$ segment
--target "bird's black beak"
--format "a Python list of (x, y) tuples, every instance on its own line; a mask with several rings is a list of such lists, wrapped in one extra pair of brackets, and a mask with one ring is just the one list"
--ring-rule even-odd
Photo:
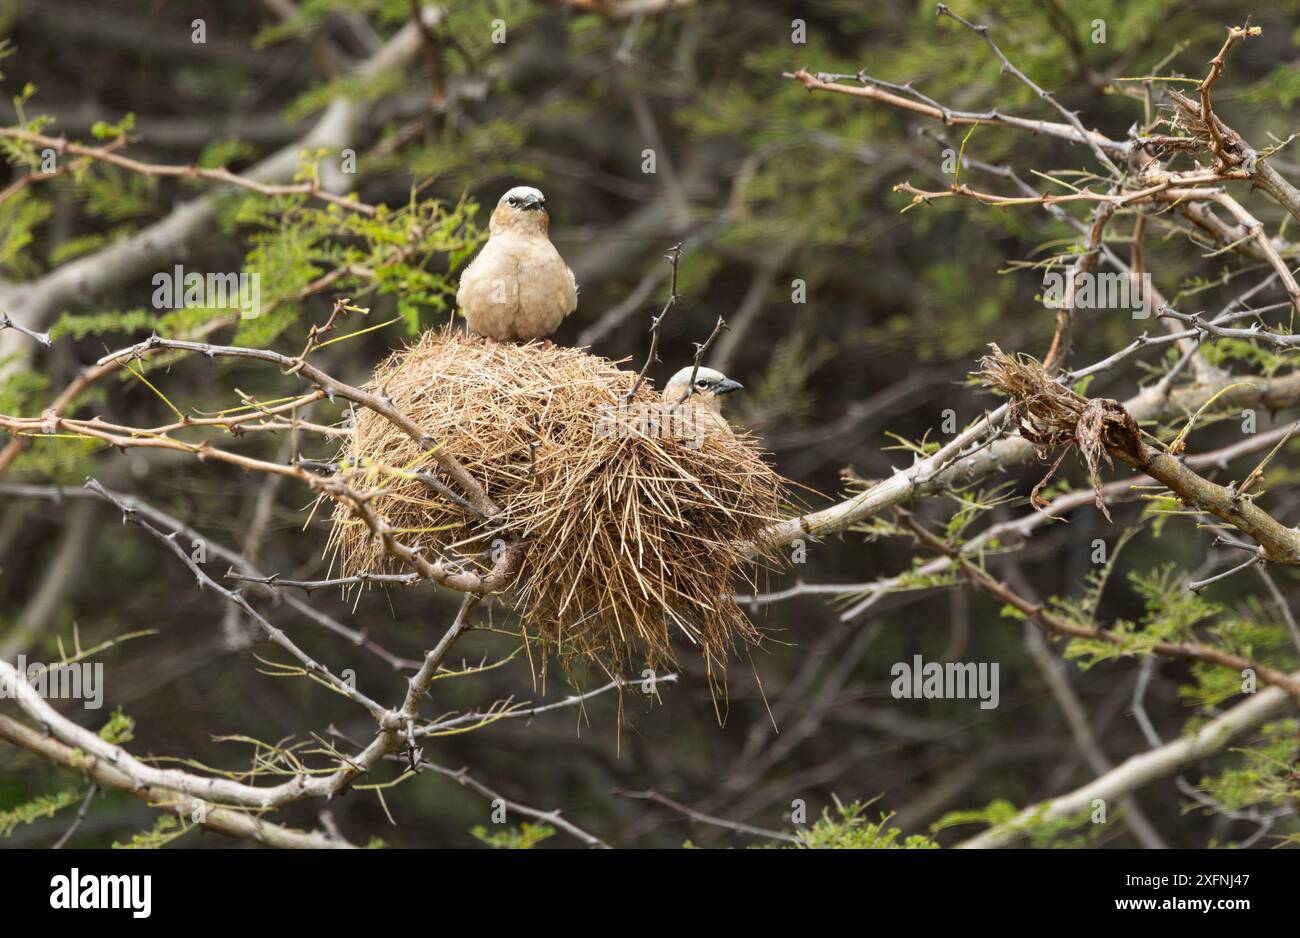
[(524, 197), (522, 202), (521, 209), (526, 211), (531, 210), (545, 210), (545, 201), (531, 194)]
[(730, 379), (724, 379), (719, 382), (713, 388), (715, 395), (727, 394), (744, 388), (743, 384)]

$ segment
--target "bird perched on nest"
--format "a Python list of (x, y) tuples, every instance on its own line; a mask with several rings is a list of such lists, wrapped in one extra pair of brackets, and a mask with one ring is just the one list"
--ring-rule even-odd
[(725, 420), (721, 415), (723, 396), (743, 388), (742, 384), (727, 377), (717, 370), (701, 366), (697, 369), (692, 365), (681, 369), (669, 381), (663, 391), (663, 398), (666, 404), (674, 406), (689, 403), (699, 405), (720, 423), (725, 424)]
[(542, 339), (553, 333), (577, 305), (577, 285), (573, 274), (549, 239), (549, 219), (543, 194), (535, 188), (517, 185), (501, 197), (490, 219), (488, 243), (462, 274), (456, 298), (471, 331), (492, 341)]

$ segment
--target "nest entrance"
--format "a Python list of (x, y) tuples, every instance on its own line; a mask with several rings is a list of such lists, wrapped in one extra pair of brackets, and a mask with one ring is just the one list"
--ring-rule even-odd
[[(523, 560), (504, 599), (519, 614), (526, 636), (567, 663), (574, 655), (594, 661), (609, 673), (675, 663), (674, 639), (697, 647), (712, 678), (721, 677), (731, 651), (762, 636), (732, 599), (738, 578), (751, 585), (776, 556), (747, 557), (743, 545), (754, 542), (764, 526), (780, 517), (788, 499), (785, 485), (752, 437), (717, 420), (701, 406), (668, 407), (647, 383), (624, 405), (636, 376), (608, 360), (577, 349), (539, 344), (493, 344), (447, 329), (430, 331), (380, 364), (370, 384), (457, 458), (483, 486), (501, 513), (485, 521), (417, 478), (436, 469), (430, 455), (378, 413), (358, 410), (354, 435), (342, 454), (352, 489), (378, 493), (370, 503), (406, 543), (473, 569), (487, 570), (494, 550), (514, 540), (523, 545)], [(330, 546), (344, 575), (393, 569), (382, 547), (342, 505), (336, 506)]]

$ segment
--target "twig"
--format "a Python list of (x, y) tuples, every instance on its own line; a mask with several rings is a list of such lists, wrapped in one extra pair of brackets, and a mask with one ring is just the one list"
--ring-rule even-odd
[(987, 26), (972, 23), (950, 9), (946, 4), (938, 3), (936, 7), (936, 15), (950, 17), (980, 36), (999, 59), (1003, 72), (1009, 72), (1027, 86), (1041, 99), (1046, 101), (1062, 114), (1079, 135), (1089, 146), (1099, 161), (1117, 178), (1123, 175), (1110, 159), (1096, 140), (1083, 126), (1076, 113), (1066, 108), (1050, 93), (1043, 89), (1012, 63), (993, 40)]
[(679, 679), (679, 674), (671, 673), (642, 680), (629, 680), (620, 678), (581, 694), (570, 695), (558, 701), (531, 707), (523, 707), (494, 711), (475, 711), (439, 720), (416, 729), (415, 736), (435, 735), (448, 730), (467, 725), (473, 725), (495, 720), (528, 718), (555, 710), (580, 705), (592, 698), (616, 689), (647, 684), (654, 690), (660, 684), (676, 684)]
[(351, 198), (338, 196), (321, 187), (318, 182), (287, 184), (269, 184), (232, 172), (224, 167), (208, 168), (195, 165), (171, 165), (146, 163), (117, 153), (115, 148), (88, 146), (15, 127), (0, 128), (0, 136), (51, 149), (60, 154), (71, 154), (105, 163), (148, 177), (188, 178), (200, 178), (246, 189), (267, 196), (303, 194), (370, 217), (377, 213), (376, 207)]
[(55, 850), (63, 848), (83, 822), (90, 804), (99, 789), (97, 784), (92, 783), (89, 787), (73, 822), (60, 838), (50, 847)]
[(723, 317), (719, 316), (714, 328), (704, 343), (695, 343), (696, 351), (693, 360), (692, 371), (687, 385), (687, 389), (680, 403), (690, 397), (695, 391), (695, 384), (703, 358), (718, 336), (727, 327)]
[[(92, 785), (124, 792), (144, 800), (153, 807), (172, 813), (182, 812), (186, 818), (198, 815), (202, 826), (234, 837), (278, 848), (352, 848), (352, 844), (335, 837), (297, 830), (262, 820), (251, 813), (217, 805), (186, 792), (151, 783), (143, 783), (125, 767), (56, 740), (9, 717), (0, 715), (0, 739), (25, 749), (40, 757), (92, 780)], [(99, 739), (91, 732), (90, 738)]]
[(1266, 558), (1262, 548), (1255, 548), (1255, 555), (1239, 565), (1211, 577), (1187, 583), (1187, 589), (1198, 593), (1207, 586), (1227, 578), (1249, 567), (1265, 563)]
[(486, 785), (470, 776), (466, 768), (454, 770), (430, 762), (421, 762), (420, 770), (429, 770), (445, 776), (474, 791), (490, 801), (498, 801), (508, 809), (529, 817), (535, 818), (563, 830), (592, 848), (603, 849), (611, 849), (609, 844), (562, 817), (559, 809), (547, 811), (530, 807), (506, 798)]
[(1230, 158), (1224, 151), (1224, 139), (1212, 110), (1210, 94), (1212, 88), (1223, 72), (1227, 54), (1236, 43), (1244, 38), (1260, 36), (1262, 32), (1261, 27), (1250, 27), (1248, 18), (1245, 27), (1230, 27), (1223, 46), (1210, 62), (1210, 71), (1197, 87), (1200, 100), (1201, 118), (1213, 140), (1215, 153), (1219, 158), (1221, 165), (1228, 165)]
[(679, 242), (665, 256), (669, 262), (671, 271), (669, 298), (660, 313), (653, 318), (650, 330), (651, 340), (649, 351), (645, 362), (632, 386), (623, 399), (624, 403), (630, 402), (642, 385), (652, 364), (659, 361), (657, 353), (663, 319), (674, 307), (678, 299), (677, 287), (678, 283), (678, 268), (683, 245)]
[(307, 581), (284, 579), (277, 573), (266, 576), (253, 576), (240, 574), (233, 567), (225, 574), (225, 578), (243, 582), (255, 583), (272, 588), (297, 588), (309, 595), (316, 590), (336, 586), (365, 585), (374, 583), (408, 585), (417, 582), (421, 579), (417, 573), (397, 574), (380, 574), (364, 572), (356, 575), (323, 580)]
[(259, 626), (267, 638), (283, 648), (299, 661), (309, 674), (320, 678), (339, 692), (364, 708), (375, 718), (379, 718), (386, 712), (384, 707), (359, 691), (349, 682), (339, 678), (297, 646), (285, 633), (256, 611), (240, 593), (227, 589), (207, 574), (184, 547), (178, 543), (177, 532), (165, 534), (137, 514), (132, 506), (116, 497), (91, 477), (85, 486), (116, 507), (122, 514), (124, 523), (131, 522), (160, 541), (179, 558), (194, 575), (200, 588), (208, 588), (239, 608)]
[(615, 794), (632, 799), (647, 800), (667, 807), (697, 822), (771, 840), (777, 840), (797, 844), (803, 843), (798, 837), (784, 832), (766, 829), (701, 813), (689, 807), (652, 790), (636, 792), (616, 790)]
[[(955, 560), (971, 584), (1013, 607), (1025, 616), (1037, 621), (1050, 631), (1062, 636), (1103, 642), (1123, 648), (1132, 640), (1129, 636), (1098, 627), (1083, 627), (1070, 622), (1025, 599), (1005, 584), (997, 581), (963, 555), (960, 549), (953, 547), (920, 525), (906, 509), (896, 508), (895, 512), (922, 545)], [(1249, 669), (1257, 674), (1261, 682), (1278, 687), (1300, 700), (1300, 678), (1210, 646), (1194, 642), (1151, 641), (1143, 647), (1147, 652), (1164, 657), (1205, 661), (1239, 672)]]
[(7, 313), (0, 312), (0, 330), (8, 329), (12, 329), (35, 340), (45, 347), (52, 347), (52, 341), (48, 332), (41, 333), (22, 326), (16, 323), (9, 317)]
[[(115, 499), (127, 505), (138, 514), (188, 540), (202, 540), (209, 554), (248, 572), (250, 577), (259, 575), (247, 558), (143, 501), (120, 492), (111, 492)], [(420, 663), (394, 654), (368, 637), (364, 632), (351, 629), (293, 595), (286, 595), (281, 598), (292, 609), (356, 646), (365, 648), (383, 660), (394, 670), (417, 670)], [(0, 495), (48, 499), (56, 502), (66, 499), (85, 498), (99, 500), (99, 495), (86, 489), (66, 489), (56, 486), (45, 486), (5, 483), (0, 483)], [(270, 594), (273, 589), (259, 582), (257, 586)]]
[[(1077, 789), (1028, 806), (1007, 822), (996, 825), (956, 846), (963, 848), (995, 848), (1009, 845), (1035, 826), (1071, 816), (1095, 803), (1097, 799), (1111, 801), (1136, 790), (1154, 780), (1171, 774), (1183, 766), (1222, 751), (1236, 738), (1258, 726), (1293, 702), (1292, 698), (1279, 687), (1269, 687), (1201, 725), (1195, 732), (1146, 752), (1131, 757), (1112, 770), (1101, 775)], [(1300, 671), (1292, 676), (1300, 681)]]

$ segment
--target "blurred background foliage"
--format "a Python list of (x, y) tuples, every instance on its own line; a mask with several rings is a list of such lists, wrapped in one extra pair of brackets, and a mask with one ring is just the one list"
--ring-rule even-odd
[[(762, 434), (780, 471), (811, 489), (814, 507), (844, 491), (843, 470), (878, 479), (912, 460), (895, 440), (936, 439), (946, 409), (964, 426), (996, 402), (965, 383), (987, 342), (1042, 356), (1054, 330), (1035, 263), (1073, 248), (1078, 232), (1031, 206), (996, 210), (953, 199), (909, 210), (895, 183), (945, 188), (941, 150), (960, 146), (966, 131), (841, 95), (810, 94), (783, 74), (801, 67), (906, 82), (953, 107), (1055, 118), (973, 35), (923, 2), (697, 2), (643, 16), (608, 18), (560, 2), (448, 2), (431, 33), (434, 54), (360, 80), (351, 69), (412, 17), (407, 0), (150, 1), (0, 0), (6, 125), (126, 148), (138, 160), (243, 170), (299, 137), (339, 97), (367, 104), (349, 189), (382, 211), (370, 217), (300, 195), (268, 197), (195, 179), (149, 178), (94, 161), (0, 203), (0, 267), (11, 289), (130, 236), (185, 201), (218, 191), (217, 224), (175, 256), (189, 270), (259, 273), (264, 315), (219, 326), (229, 309), (154, 310), (148, 276), (81, 293), (51, 321), (52, 349), (23, 344), (0, 371), (0, 413), (38, 415), (84, 364), (155, 331), (296, 351), (341, 295), (371, 311), (348, 328), (384, 327), (320, 351), (317, 364), (357, 384), (392, 347), (454, 318), (457, 272), (484, 238), (485, 212), (511, 184), (542, 187), (552, 213), (552, 236), (581, 283), (580, 307), (555, 338), (616, 359), (644, 357), (649, 320), (667, 297), (666, 249), (684, 240), (679, 304), (665, 324), (659, 382), (685, 363), (721, 313), (732, 325), (713, 357), (748, 389), (733, 417)], [(708, 814), (787, 831), (795, 802), (806, 804), (809, 846), (904, 844), (953, 811), (934, 836), (943, 844), (1091, 777), (1013, 617), (942, 579), (891, 597), (848, 623), (825, 595), (752, 607), (770, 642), (734, 664), (721, 724), (698, 665), (683, 648), (682, 679), (652, 705), (635, 692), (431, 742), (425, 755), (626, 846), (731, 845), (751, 841), (614, 792), (654, 789)], [(238, 733), (274, 744), (335, 728), (347, 740), (367, 737), (367, 719), (310, 682), (271, 678), (250, 654), (244, 626), (142, 533), (121, 526), (108, 505), (4, 498), (0, 521), (0, 639), (40, 661), (77, 630), (84, 647), (144, 628), (157, 631), (105, 651), (108, 702), (134, 720), (132, 750), (238, 769), (253, 755)], [(1158, 73), (1198, 77), (1246, 6), (1212, 0), (982, 0), (953, 8), (989, 26), (1011, 60), (1102, 132), (1122, 138), (1144, 109), (1104, 80)], [(1182, 517), (1143, 526), (1099, 589), (1090, 543), (1119, 535), (1090, 507), (1037, 535), (1017, 561), (1037, 600), (1156, 634), (1213, 626), (1224, 643), (1286, 668), (1296, 660), (1276, 610), (1244, 575), (1199, 599), (1177, 585), (1203, 562), (1207, 541)], [(8, 479), (78, 485), (88, 475), (143, 498), (287, 578), (325, 576), (323, 512), (307, 523), (308, 492), (169, 453), (117, 452), (64, 439), (28, 448)], [(486, 801), (447, 778), (425, 775), (382, 792), (357, 790), (330, 806), (345, 835), (395, 845), (571, 846), (544, 826), (491, 827)], [(1276, 0), (1254, 14), (1264, 36), (1238, 47), (1215, 94), (1220, 114), (1253, 142), (1292, 134), (1300, 88), (1300, 1)], [(396, 652), (416, 658), (455, 611), (455, 596), (424, 588), (310, 599)], [(1128, 709), (1139, 665), (1106, 649), (1075, 645), (1067, 674), (1107, 755), (1116, 762), (1148, 745)], [(1294, 800), (1295, 723), (1271, 724), (1246, 751), (1204, 765), (1204, 788), (1236, 810)], [(180, 410), (210, 412), (293, 390), (272, 368), (167, 357), (141, 370)], [(5, 845), (44, 845), (56, 840), (81, 797), (67, 774), (8, 748), (0, 752), (0, 810), (62, 809), (54, 821), (0, 814)], [(1218, 309), (1237, 285), (1241, 260), (1207, 253), (1172, 222), (1154, 221), (1147, 262), (1163, 292), (1193, 309)], [(870, 526), (810, 547), (807, 564), (772, 582), (865, 583), (918, 563), (913, 543)], [(890, 665), (913, 657), (1001, 662), (1001, 706), (891, 699)], [(1145, 704), (1167, 740), (1233, 697), (1237, 675), (1158, 661)], [(1137, 798), (1170, 847), (1235, 842), (1255, 828), (1196, 806), (1168, 779)], [(979, 127), (964, 144), (968, 158), (1029, 173), (1093, 168), (1088, 151), (1008, 129)], [(265, 600), (276, 621), (321, 659), (356, 670), (360, 687), (386, 701), (405, 684), (381, 662)], [(522, 657), (501, 669), (437, 686), (437, 710), (480, 708), (499, 698), (556, 700), (567, 688), (535, 686)], [(139, 801), (111, 794), (95, 803), (74, 844), (174, 842)], [(74, 412), (147, 427), (169, 419), (161, 400), (126, 373), (84, 394)], [(1127, 343), (1148, 324), (1098, 313), (1076, 328), (1073, 364), (1090, 363)], [(1133, 845), (1124, 824), (1055, 826), (1035, 843)], [(1216, 362), (1233, 370), (1271, 373), (1287, 363), (1240, 341), (1215, 345)], [(1099, 375), (1088, 394), (1126, 398), (1149, 376), (1132, 367)], [(1024, 497), (1042, 469), (1014, 471), (1011, 500), (986, 513), (1000, 520), (1030, 511)], [(300, 179), (337, 177), (341, 153), (302, 151)], [(261, 458), (284, 458), (285, 440), (258, 435), (220, 442)], [(468, 660), (509, 653), (509, 637), (473, 633), (460, 650)], [(38, 148), (4, 141), (14, 180), (39, 160)], [(1234, 420), (1196, 433), (1202, 451), (1241, 438)], [(292, 805), (283, 819), (313, 827), (316, 805)], [(1297, 480), (1282, 457), (1269, 480), (1280, 491)], [(176, 844), (228, 846), (218, 835), (187, 833)], [(940, 522), (962, 506), (942, 498), (924, 509)], [(331, 289), (302, 297), (315, 279), (342, 268)], [(1255, 196), (1247, 205), (1273, 225), (1278, 208)], [(340, 420), (345, 408), (322, 402), (310, 419)], [(1139, 523), (1142, 504), (1116, 511), (1119, 524)], [(330, 458), (329, 441), (304, 443), (305, 455)], [(1294, 525), (1300, 504), (1293, 494), (1277, 513)], [(1119, 220), (1110, 234), (1121, 248), (1132, 220)], [(195, 17), (206, 20), (206, 43), (190, 40)], [(1273, 165), (1294, 174), (1296, 158), (1284, 150)], [(1280, 571), (1286, 594), (1296, 596), (1296, 574)], [(792, 42), (793, 20), (806, 22), (806, 42)], [(987, 189), (1001, 181), (965, 167)], [(1144, 357), (1156, 375), (1168, 358)]]

